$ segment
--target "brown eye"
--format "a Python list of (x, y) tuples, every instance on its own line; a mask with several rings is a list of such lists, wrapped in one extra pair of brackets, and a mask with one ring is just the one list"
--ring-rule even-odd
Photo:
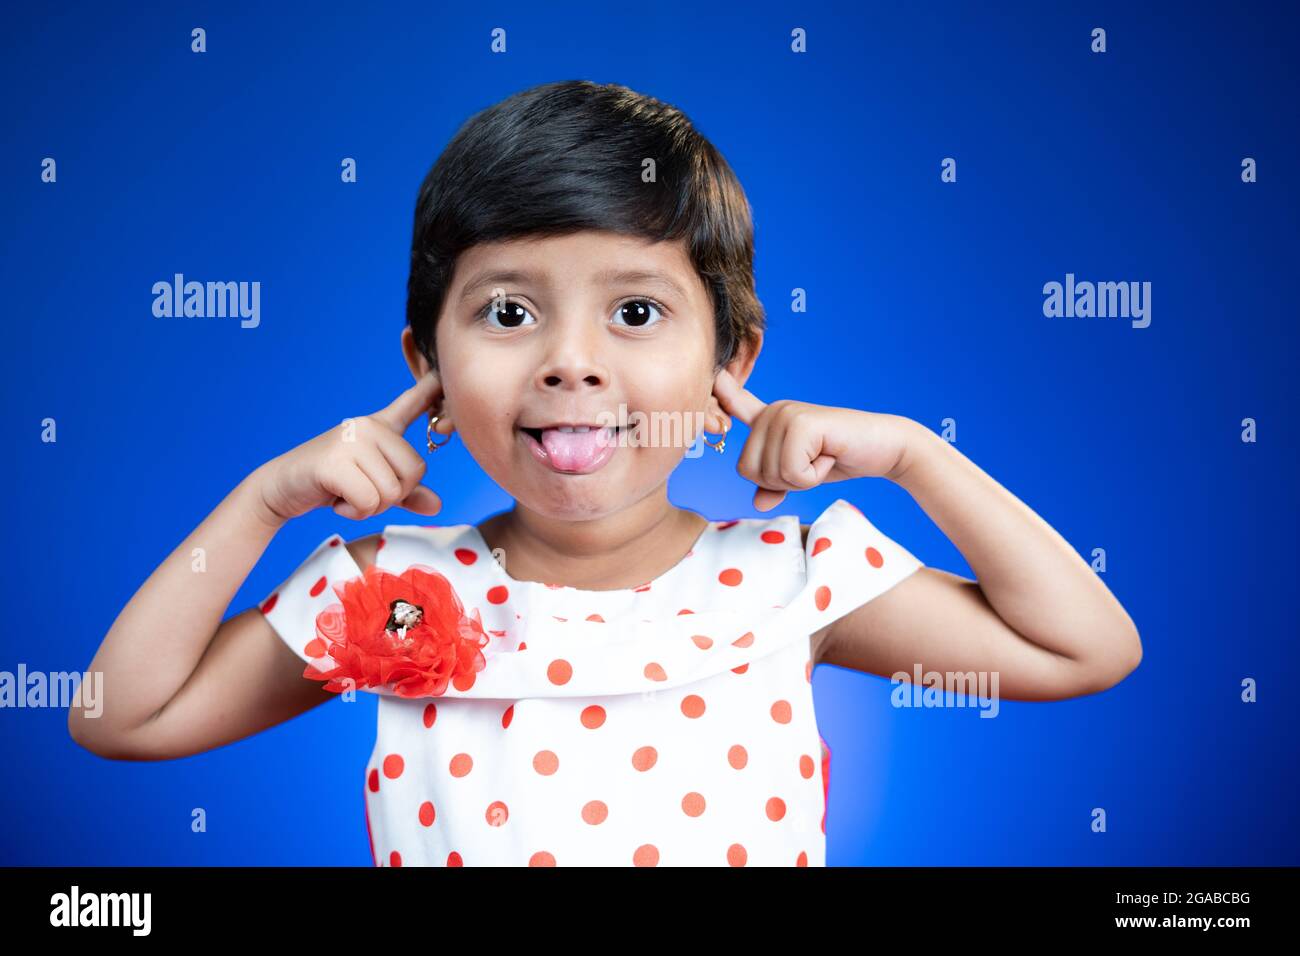
[(503, 309), (499, 310), (495, 309), (495, 299), (486, 305), (479, 313), (479, 318), (487, 320), (489, 325), (493, 325), (489, 318), (494, 315), (498, 315), (500, 324), (493, 327), (508, 329), (518, 328), (527, 324), (525, 317), (531, 318), (531, 314), (519, 303), (511, 301), (506, 302)]
[[(641, 328), (646, 328), (658, 323), (663, 317), (661, 309), (657, 304), (650, 300), (640, 299), (627, 302), (617, 308), (615, 315), (616, 320), (621, 319), (628, 327)], [(657, 317), (652, 320), (652, 315)]]

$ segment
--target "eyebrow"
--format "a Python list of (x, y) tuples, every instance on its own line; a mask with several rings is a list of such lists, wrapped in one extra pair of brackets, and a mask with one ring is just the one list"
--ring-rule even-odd
[[(683, 299), (687, 299), (688, 295), (679, 283), (667, 274), (649, 270), (628, 270), (608, 269), (593, 275), (594, 282), (609, 285), (638, 282), (649, 282), (658, 284), (671, 290)], [(508, 269), (492, 269), (475, 275), (464, 287), (460, 295), (461, 300), (469, 298), (473, 292), (484, 285), (512, 283), (544, 283), (544, 276), (536, 275), (526, 270)]]

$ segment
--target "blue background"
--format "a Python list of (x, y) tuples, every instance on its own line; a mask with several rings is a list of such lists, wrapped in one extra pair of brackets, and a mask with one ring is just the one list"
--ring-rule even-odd
[[(756, 214), (756, 280), (771, 326), (749, 389), (768, 402), (781, 397), (907, 415), (934, 429), (955, 418), (958, 447), (1059, 531), (1083, 555), (1106, 548), (1105, 581), (1139, 624), (1146, 658), (1125, 682), (1099, 695), (1053, 703), (1004, 702), (993, 721), (970, 709), (894, 710), (888, 680), (823, 664), (813, 677), (821, 729), (832, 750), (829, 864), (1297, 864), (1294, 582), (1296, 438), (1285, 433), (1295, 409), (1296, 69), (1293, 11), (1256, 4), (847, 5), (751, 4), (560, 5), (348, 4), (335, 12), (214, 4), (31, 5), (8, 12), (0, 61), (5, 319), (0, 361), (6, 516), (0, 670), (83, 671), (118, 613), (151, 571), (253, 467), (351, 416), (380, 408), (411, 381), (399, 350), (413, 204), (420, 181), (453, 132), (474, 112), (533, 84), (577, 77), (623, 84), (681, 107), (734, 165)], [(374, 695), (348, 706), (336, 700), (254, 738), (187, 759), (153, 764), (103, 761), (69, 740), (64, 709), (1, 710), (0, 862), (23, 864), (369, 864), (361, 792), (374, 732)], [(844, 496), (927, 564), (971, 577), (969, 565), (904, 490), (869, 478), (791, 495), (777, 512), (811, 517)], [(283, 529), (238, 594), (232, 613), (261, 600), (331, 531), (350, 538), (419, 518), (400, 510), (357, 524), (322, 508)], [(262, 325), (243, 330), (236, 319), (154, 319), (151, 285), (178, 272), (195, 279), (261, 281)], [(1044, 318), (1042, 285), (1070, 272), (1082, 279), (1151, 281), (1152, 321)], [(732, 453), (685, 460), (669, 484), (673, 502), (717, 519), (758, 516)], [(439, 523), (476, 523), (511, 503), (455, 442), (437, 455), (426, 480), (445, 500)], [(190, 808), (207, 808), (209, 832), (190, 833)], [(358, 183), (339, 182), (343, 156), (358, 158)], [(207, 28), (208, 53), (190, 53), (191, 27)], [(508, 54), (489, 52), (492, 28), (508, 29)], [(1108, 53), (1090, 53), (1092, 27), (1108, 29)], [(958, 159), (958, 183), (940, 182), (940, 160)], [(791, 28), (808, 30), (808, 53), (790, 52)], [(809, 312), (790, 312), (792, 288), (808, 289)], [(1242, 157), (1258, 159), (1259, 182), (1241, 182)], [(1107, 809), (1108, 833), (1090, 832), (1091, 808)], [(58, 160), (58, 184), (40, 182), (45, 156)], [(1240, 702), (1244, 677), (1259, 681), (1258, 703)], [(43, 418), (58, 420), (58, 443), (40, 441)], [(1244, 417), (1258, 420), (1258, 443), (1240, 441)]]

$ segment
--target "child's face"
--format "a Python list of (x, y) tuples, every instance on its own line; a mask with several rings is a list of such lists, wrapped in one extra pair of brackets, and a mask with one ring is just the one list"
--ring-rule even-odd
[[(458, 258), (437, 327), (436, 339), (443, 396), (442, 409), (477, 462), (520, 504), (548, 517), (577, 520), (607, 515), (639, 501), (659, 489), (701, 431), (720, 432), (724, 419), (712, 394), (716, 335), (711, 300), (681, 241), (655, 243), (614, 233), (586, 231), (565, 236), (521, 239), (475, 245)], [(523, 428), (566, 423), (625, 422), (636, 412), (653, 422), (675, 421), (675, 427), (628, 428), (602, 461), (583, 463), (582, 438), (553, 439), (570, 447), (571, 460), (557, 444), (548, 464)], [(616, 278), (619, 272), (655, 274), (637, 278)]]

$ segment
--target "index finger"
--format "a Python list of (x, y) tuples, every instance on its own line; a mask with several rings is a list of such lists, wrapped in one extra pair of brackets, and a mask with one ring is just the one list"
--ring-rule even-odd
[(715, 380), (715, 393), (724, 411), (740, 419), (744, 424), (749, 425), (767, 405), (745, 388), (724, 368), (720, 371)]
[(373, 416), (400, 434), (427, 410), (431, 407), (440, 391), (440, 382), (435, 372), (431, 370), (400, 394), (386, 407)]

